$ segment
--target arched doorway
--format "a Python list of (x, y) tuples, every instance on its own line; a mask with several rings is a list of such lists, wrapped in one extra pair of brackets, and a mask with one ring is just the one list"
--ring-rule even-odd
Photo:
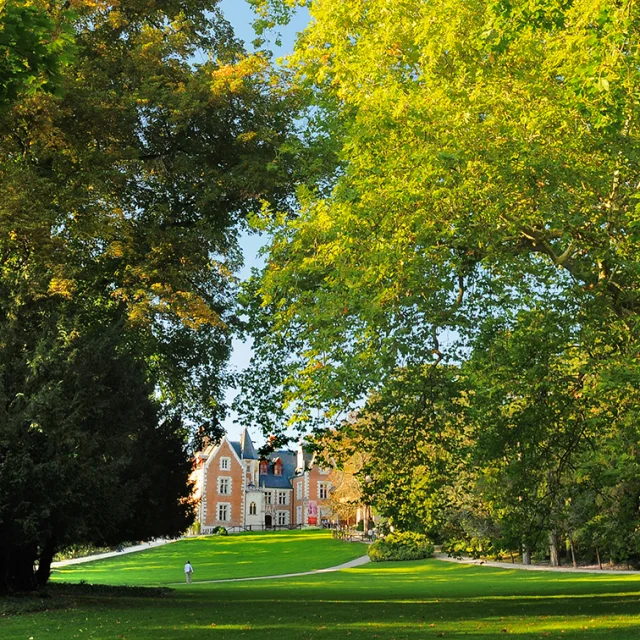
[(270, 515), (265, 515), (265, 528), (269, 529), (272, 528), (272, 516)]

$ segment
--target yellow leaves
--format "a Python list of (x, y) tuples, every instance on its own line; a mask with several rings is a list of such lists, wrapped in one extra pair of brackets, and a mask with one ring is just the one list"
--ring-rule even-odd
[(257, 132), (253, 131), (249, 131), (251, 132), (246, 132), (239, 135), (237, 137), (238, 142), (246, 143), (250, 143), (251, 142), (257, 138)]
[(234, 64), (222, 65), (211, 73), (212, 79), (211, 86), (212, 92), (216, 94), (227, 93), (239, 93), (244, 87), (246, 78), (258, 75), (264, 72), (268, 65), (268, 62), (263, 54), (247, 55)]
[(131, 296), (124, 289), (118, 289), (112, 294), (113, 298), (125, 301), (129, 304), (128, 318), (129, 322), (134, 325), (147, 324), (155, 315), (171, 315), (175, 317), (186, 327), (197, 330), (206, 325), (219, 327), (225, 329), (226, 325), (215, 311), (211, 309), (203, 298), (192, 292), (173, 289), (171, 285), (165, 283), (155, 282), (149, 285), (148, 290), (138, 288)]
[(59, 295), (67, 299), (71, 299), (76, 288), (76, 282), (71, 279), (53, 277), (50, 282), (48, 289), (49, 294), (54, 295)]
[(124, 257), (125, 253), (125, 246), (121, 241), (117, 241), (110, 244), (106, 252), (107, 256), (113, 258), (120, 258)]

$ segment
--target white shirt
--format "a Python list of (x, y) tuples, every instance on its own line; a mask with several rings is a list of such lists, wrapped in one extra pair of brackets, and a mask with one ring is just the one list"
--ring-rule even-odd
[(184, 572), (187, 573), (191, 573), (193, 572), (193, 568), (191, 564), (190, 563), (186, 563), (184, 568)]

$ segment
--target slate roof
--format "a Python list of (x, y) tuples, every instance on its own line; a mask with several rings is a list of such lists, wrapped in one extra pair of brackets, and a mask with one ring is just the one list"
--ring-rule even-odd
[(239, 458), (242, 458), (242, 450), (241, 443), (236, 441), (229, 441), (230, 444), (233, 448), (237, 454)]
[(255, 450), (247, 429), (245, 428), (242, 432), (241, 436), (240, 445), (242, 453), (242, 458), (247, 459), (257, 459), (258, 457)]
[(296, 453), (286, 450), (279, 450), (271, 453), (268, 458), (272, 462), (278, 458), (283, 462), (282, 475), (275, 475), (273, 472), (273, 465), (270, 463), (268, 474), (259, 474), (259, 485), (266, 488), (285, 489), (292, 489), (291, 478), (295, 475), (296, 467)]

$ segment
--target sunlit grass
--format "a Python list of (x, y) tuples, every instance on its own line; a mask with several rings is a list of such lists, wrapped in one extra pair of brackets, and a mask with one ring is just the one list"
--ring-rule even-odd
[[(512, 637), (528, 640), (555, 638), (574, 640), (640, 640), (640, 577), (633, 575), (549, 574), (426, 561), (368, 565), (336, 573), (311, 575), (270, 581), (180, 585), (168, 598), (83, 598), (70, 610), (17, 616), (0, 620), (0, 639), (62, 640), (68, 638), (92, 639), (161, 640), (234, 639), (249, 638), (273, 640), (324, 640), (344, 639), (419, 640), (438, 637), (483, 640)], [(264, 542), (278, 550), (273, 537)], [(277, 563), (280, 557), (272, 555), (270, 561)], [(207, 540), (199, 542), (208, 550)], [(315, 543), (324, 546), (321, 537)]]
[(148, 550), (84, 564), (73, 565), (55, 570), (52, 577), (53, 581), (77, 582), (84, 581), (95, 584), (130, 585), (165, 585), (184, 581), (183, 566), (190, 559), (195, 571), (193, 577), (195, 582), (211, 580), (284, 574), (324, 568), (341, 564), (365, 554), (367, 545), (333, 540), (327, 531), (285, 531), (270, 533), (191, 538)]

